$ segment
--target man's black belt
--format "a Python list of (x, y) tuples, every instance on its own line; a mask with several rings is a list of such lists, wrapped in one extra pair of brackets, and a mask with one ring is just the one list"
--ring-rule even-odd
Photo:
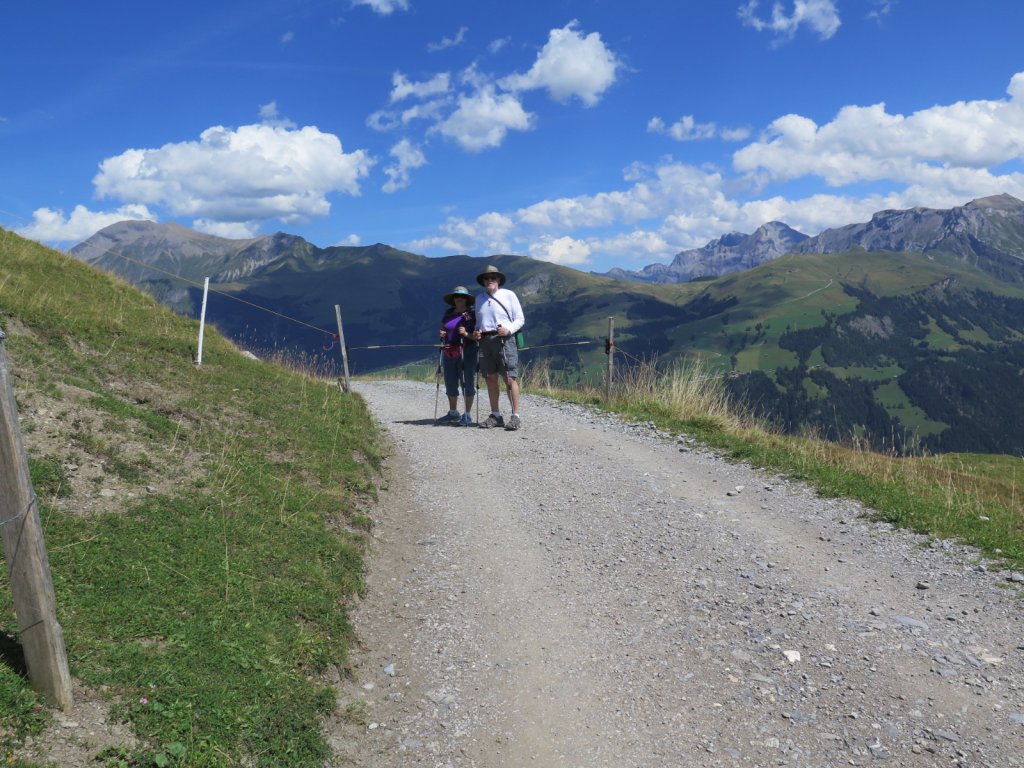
[(498, 330), (492, 330), (488, 331), (482, 331), (481, 334), (482, 337), (487, 337), (492, 336), (498, 334)]

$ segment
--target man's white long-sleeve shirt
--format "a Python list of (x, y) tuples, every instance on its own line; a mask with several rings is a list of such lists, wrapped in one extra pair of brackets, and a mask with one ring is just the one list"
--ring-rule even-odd
[(514, 333), (522, 328), (525, 323), (525, 317), (517, 295), (511, 290), (499, 288), (493, 296), (485, 292), (477, 296), (475, 305), (477, 322), (476, 326), (479, 331), (495, 331), (498, 325), (504, 326), (510, 333)]

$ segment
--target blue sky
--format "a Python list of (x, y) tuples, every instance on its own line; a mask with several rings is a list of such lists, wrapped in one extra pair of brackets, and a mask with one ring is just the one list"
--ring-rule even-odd
[(485, 0), (180, 0), (173, 4), (14, 2), (0, 11), (5, 33), (0, 53), (0, 225), (62, 249), (121, 219), (146, 218), (237, 238), (285, 230), (320, 246), (383, 243), (427, 255), (516, 253), (592, 271), (641, 268), (732, 231), (751, 232), (766, 221), (781, 220), (811, 236), (828, 227), (868, 220), (875, 210), (921, 206), (945, 208), (1003, 191), (1024, 200), (1024, 14), (1018, 0), (798, 0), (773, 3), (747, 0), (520, 0), (508, 4)]

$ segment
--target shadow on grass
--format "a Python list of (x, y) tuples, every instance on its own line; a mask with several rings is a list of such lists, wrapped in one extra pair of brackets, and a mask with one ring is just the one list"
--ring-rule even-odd
[(15, 636), (0, 631), (0, 662), (7, 667), (20, 676), (27, 679), (28, 673), (22, 646)]

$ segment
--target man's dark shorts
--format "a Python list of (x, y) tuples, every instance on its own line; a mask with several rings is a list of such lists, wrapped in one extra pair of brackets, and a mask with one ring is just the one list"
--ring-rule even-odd
[(479, 372), (485, 376), (495, 373), (499, 373), (510, 378), (517, 378), (518, 352), (513, 335), (502, 337), (496, 335), (482, 338), (480, 342), (479, 359)]

